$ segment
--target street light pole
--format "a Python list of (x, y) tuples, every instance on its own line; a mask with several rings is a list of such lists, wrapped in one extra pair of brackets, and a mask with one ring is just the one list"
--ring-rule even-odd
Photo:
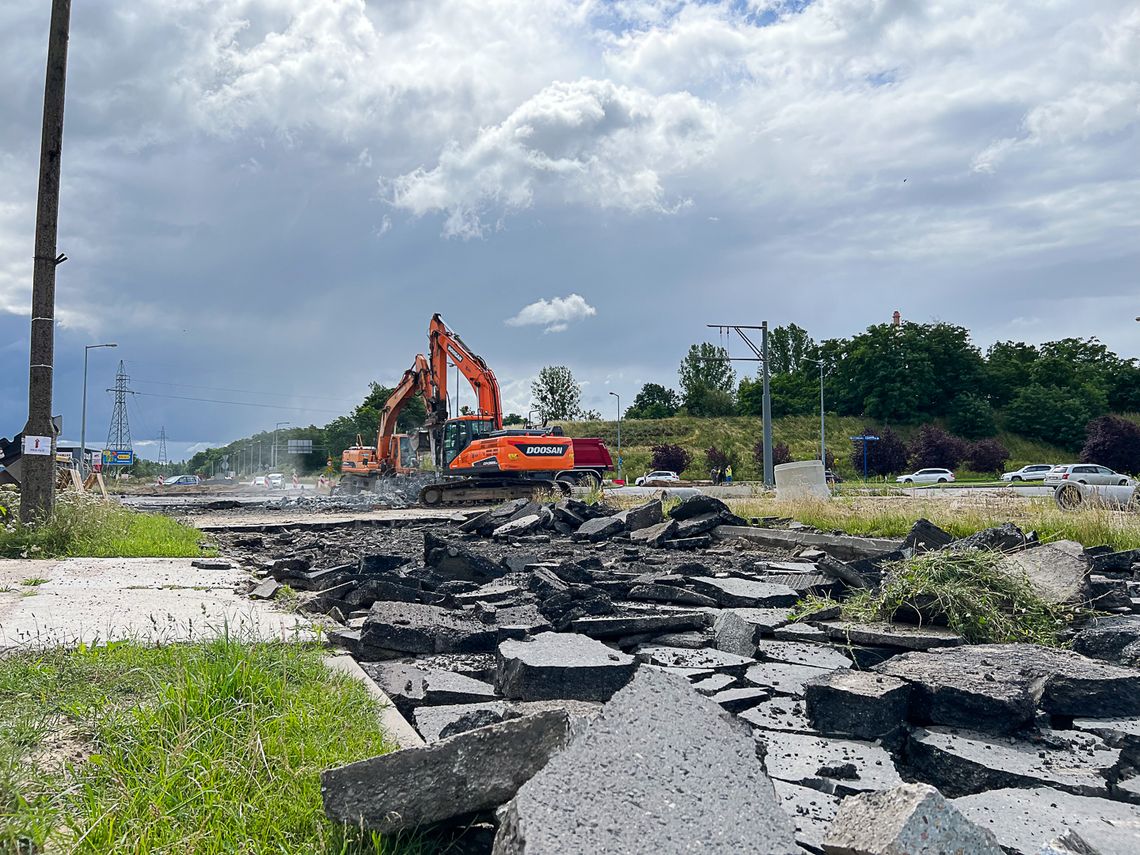
[(621, 450), (621, 423), (622, 413), (620, 401), (620, 394), (611, 391), (608, 393), (617, 399), (617, 445), (618, 463), (617, 472), (619, 480), (623, 479), (622, 457)]
[(275, 471), (278, 467), (277, 436), (278, 429), (282, 426), (290, 425), (291, 423), (287, 421), (275, 423), (272, 457), (272, 465)]
[(824, 385), (824, 365), (823, 360), (819, 360), (820, 374), (820, 409), (821, 431), (821, 462), (826, 474), (827, 466), (826, 455), (825, 424)]
[(86, 423), (87, 387), (88, 371), (88, 355), (90, 349), (107, 347), (112, 348), (118, 347), (116, 343), (108, 343), (85, 346), (82, 405), (81, 426), (81, 447), (80, 474), (85, 477), (88, 472), (88, 465), (86, 455), (86, 445), (85, 441)]

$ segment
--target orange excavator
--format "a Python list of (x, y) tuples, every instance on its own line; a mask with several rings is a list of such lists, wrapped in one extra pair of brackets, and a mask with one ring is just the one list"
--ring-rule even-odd
[[(372, 488), (378, 478), (392, 476), (400, 472), (398, 436), (393, 432), (401, 410), (414, 395), (423, 395), (427, 409), (426, 429), (429, 433), (436, 470), (444, 477), (420, 489), (420, 501), (426, 505), (505, 500), (547, 491), (567, 493), (573, 483), (596, 482), (613, 463), (603, 441), (596, 439), (576, 440), (563, 436), (558, 428), (504, 429), (500, 389), (494, 373), (482, 358), (472, 352), (436, 313), (428, 326), (429, 356), (418, 355), (382, 409), (376, 447), (358, 446), (344, 450), (341, 487), (351, 492)], [(475, 392), (477, 403), (474, 413), (448, 418), (448, 361), (462, 373)], [(587, 466), (575, 466), (575, 449), (580, 449)]]

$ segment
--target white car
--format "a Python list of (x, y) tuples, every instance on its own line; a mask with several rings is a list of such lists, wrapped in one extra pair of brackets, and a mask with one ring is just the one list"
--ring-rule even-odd
[(1011, 482), (1045, 480), (1049, 472), (1054, 466), (1050, 464), (1032, 464), (1024, 466), (1020, 469), (1012, 472), (1006, 472), (1001, 477), (1001, 481)]
[(251, 482), (251, 486), (259, 487), (268, 487), (268, 478), (265, 476), (255, 476)]
[(635, 486), (643, 486), (651, 483), (655, 484), (659, 482), (677, 482), (682, 481), (676, 472), (665, 470), (656, 470), (636, 479)]
[(284, 475), (279, 473), (272, 473), (267, 476), (268, 486), (272, 489), (280, 489), (284, 487), (285, 483)]
[(1081, 484), (1121, 486), (1133, 486), (1137, 483), (1132, 479), (1103, 466), (1095, 464), (1066, 464), (1053, 467), (1048, 473), (1044, 482), (1046, 486), (1058, 486), (1068, 481), (1073, 481)]
[(925, 468), (910, 474), (900, 476), (896, 478), (896, 482), (905, 484), (934, 483), (947, 483), (955, 481), (955, 476), (951, 470), (940, 468)]

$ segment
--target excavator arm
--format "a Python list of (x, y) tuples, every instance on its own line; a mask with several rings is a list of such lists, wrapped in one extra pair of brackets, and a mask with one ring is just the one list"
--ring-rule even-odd
[(429, 403), (432, 390), (429, 382), (430, 370), (428, 362), (422, 354), (418, 354), (415, 358), (413, 366), (406, 371), (395, 389), (381, 409), (376, 447), (378, 461), (382, 463), (392, 463), (391, 440), (400, 414), (409, 401), (417, 394), (423, 395)]
[(400, 413), (415, 394), (423, 395), (430, 409), (433, 391), (430, 381), (431, 370), (427, 360), (422, 354), (416, 356), (412, 367), (407, 370), (381, 409), (377, 438), (375, 447), (358, 446), (346, 449), (342, 455), (342, 473), (368, 479), (393, 473), (399, 464), (399, 449), (393, 438)]
[(447, 327), (440, 314), (436, 312), (432, 317), (429, 326), (429, 357), (432, 392), (429, 400), (429, 427), (437, 427), (447, 420), (447, 361), (454, 363), (470, 384), (476, 395), (477, 409), (474, 415), (492, 419), (496, 430), (503, 429), (503, 417), (500, 388), (494, 373), (481, 357), (473, 353), (455, 333)]

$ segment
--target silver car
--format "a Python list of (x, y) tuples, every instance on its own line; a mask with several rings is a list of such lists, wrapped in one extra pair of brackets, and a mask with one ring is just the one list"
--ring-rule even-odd
[(1046, 486), (1058, 486), (1069, 481), (1081, 484), (1100, 485), (1130, 486), (1136, 484), (1133, 480), (1104, 466), (1088, 463), (1081, 464), (1067, 464), (1055, 466), (1050, 470), (1044, 481)]
[(952, 471), (942, 468), (925, 468), (910, 474), (900, 476), (896, 478), (896, 482), (901, 483), (946, 483), (955, 481), (955, 477)]
[(1019, 470), (1004, 473), (1001, 477), (1002, 481), (1012, 482), (1027, 481), (1045, 480), (1049, 472), (1053, 469), (1053, 464), (1031, 464), (1024, 466)]
[(656, 470), (636, 479), (635, 486), (656, 485), (678, 482), (682, 479), (674, 472), (666, 470)]

